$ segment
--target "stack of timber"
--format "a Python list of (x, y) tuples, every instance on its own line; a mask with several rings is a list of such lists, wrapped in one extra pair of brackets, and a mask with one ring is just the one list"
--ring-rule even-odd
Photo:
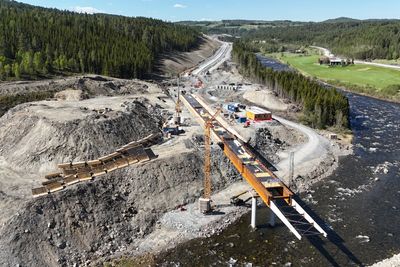
[(63, 189), (67, 186), (94, 179), (94, 178), (125, 167), (141, 162), (145, 162), (153, 159), (157, 157), (149, 146), (158, 142), (161, 137), (161, 134), (152, 134), (137, 141), (131, 142), (110, 154), (91, 161), (74, 162), (58, 164), (59, 172), (51, 173), (45, 176), (46, 181), (42, 183), (41, 187), (32, 189), (32, 195), (35, 197), (46, 195)]

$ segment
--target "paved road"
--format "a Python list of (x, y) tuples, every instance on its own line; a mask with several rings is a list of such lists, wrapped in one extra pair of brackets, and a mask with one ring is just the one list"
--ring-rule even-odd
[[(369, 62), (357, 60), (353, 61), (357, 64), (362, 64), (375, 66), (389, 68), (393, 69), (400, 70), (400, 66), (396, 65), (385, 64), (379, 63)], [(312, 47), (320, 50), (323, 51), (324, 55), (329, 57), (334, 56), (331, 51), (326, 48), (321, 47), (317, 46), (310, 46)]]
[(213, 56), (206, 60), (201, 64), (194, 70), (192, 72), (193, 75), (203, 75), (208, 71), (212, 71), (218, 68), (225, 60), (229, 59), (230, 52), (232, 49), (232, 45), (231, 43), (223, 42), (222, 45)]

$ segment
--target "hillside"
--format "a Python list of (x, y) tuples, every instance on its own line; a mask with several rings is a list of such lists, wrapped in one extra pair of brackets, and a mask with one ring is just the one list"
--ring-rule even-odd
[(245, 35), (246, 37), (264, 40), (274, 40), (278, 43), (285, 44), (312, 45), (317, 45), (327, 47), (335, 53), (346, 56), (361, 59), (398, 59), (400, 56), (400, 47), (399, 43), (400, 35), (400, 22), (396, 20), (377, 20), (355, 21), (346, 21), (338, 20), (341, 22), (336, 22), (332, 21), (319, 23), (310, 23), (299, 26), (290, 26), (278, 28), (263, 28)]
[(140, 78), (153, 71), (161, 54), (173, 51), (184, 52), (196, 47), (199, 41), (199, 33), (195, 30), (186, 26), (172, 24), (159, 20), (143, 18), (131, 18), (120, 16), (101, 14), (90, 15), (37, 7), (6, 0), (0, 0), (0, 80), (5, 80), (48, 76), (52, 74), (79, 73), (92, 73), (124, 78)]
[(360, 59), (386, 59), (390, 60), (400, 58), (400, 20), (381, 19), (357, 20), (349, 18), (341, 17), (340, 18), (332, 19), (321, 22), (269, 21), (228, 21), (216, 22), (205, 24), (201, 22), (197, 24), (192, 22), (186, 25), (195, 25), (203, 31), (210, 33), (225, 33), (240, 36), (243, 38), (254, 39), (264, 41), (267, 52), (279, 52), (289, 46), (295, 45), (299, 46), (310, 45), (316, 45), (326, 47), (337, 54)]

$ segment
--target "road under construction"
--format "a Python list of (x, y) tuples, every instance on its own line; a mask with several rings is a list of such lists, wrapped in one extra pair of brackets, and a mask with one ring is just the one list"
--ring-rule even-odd
[(303, 236), (323, 234), (326, 238), (327, 234), (299, 204), (294, 198), (294, 193), (269, 169), (268, 165), (272, 166), (253, 149), (237, 132), (230, 128), (222, 118), (217, 116), (213, 119), (214, 112), (205, 102), (201, 97), (191, 94), (181, 95), (181, 101), (199, 122), (201, 125), (205, 126), (208, 120), (212, 117), (211, 137), (219, 146), (227, 157), (250, 186), (250, 189), (242, 194), (241, 197), (247, 194), (252, 200), (252, 216), (251, 225), (255, 227), (257, 203), (259, 197), (273, 213), (269, 224), (274, 225), (274, 216), (276, 215), (299, 240)]
[[(279, 218), (298, 239), (310, 235), (322, 235), (326, 237), (327, 233), (315, 221), (299, 204), (295, 199), (293, 193), (272, 170), (272, 165), (264, 158), (235, 130), (218, 114), (220, 110), (214, 110), (199, 95), (188, 93), (180, 94), (178, 88), (175, 111), (175, 120), (178, 126), (181, 120), (181, 102), (205, 129), (205, 151), (205, 161), (204, 198), (200, 198), (200, 203), (206, 203), (205, 208), (200, 205), (200, 211), (208, 211), (210, 207), (211, 190), (210, 165), (210, 138), (222, 149), (225, 155), (249, 185), (249, 189), (239, 194), (232, 196), (232, 203), (236, 203), (251, 199), (252, 207), (251, 226), (256, 229), (256, 218), (257, 202), (259, 198), (271, 210), (270, 225), (275, 226), (275, 217)], [(57, 165), (61, 171), (50, 174), (45, 177), (47, 181), (43, 182), (41, 187), (32, 189), (32, 194), (36, 197), (52, 193), (63, 189), (67, 186), (80, 182), (91, 180), (100, 175), (141, 162), (147, 161), (156, 157), (148, 146), (157, 142), (161, 135), (157, 134), (153, 134), (145, 138), (128, 144), (108, 155), (94, 160), (83, 162), (70, 162)], [(202, 80), (205, 73), (214, 70), (228, 58), (231, 50), (231, 44), (225, 42), (214, 56), (202, 64), (190, 74)]]

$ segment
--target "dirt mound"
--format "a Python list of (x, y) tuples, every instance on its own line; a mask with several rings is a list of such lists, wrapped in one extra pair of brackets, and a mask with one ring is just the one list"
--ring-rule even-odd
[(255, 149), (261, 153), (265, 158), (276, 164), (280, 161), (278, 153), (288, 149), (305, 141), (305, 137), (289, 128), (283, 125), (277, 121), (273, 121), (275, 122), (270, 123), (270, 126), (257, 129), (255, 137), (251, 142)]
[(47, 101), (24, 104), (16, 107), (0, 118), (0, 152), (6, 161), (13, 164), (16, 169), (39, 173), (47, 172), (56, 169), (56, 164), (64, 162), (87, 160), (93, 159), (111, 152), (120, 146), (159, 131), (161, 126), (161, 118), (156, 117), (153, 110), (149, 110), (144, 103), (135, 101), (129, 102), (130, 108), (120, 107), (116, 103), (106, 102), (110, 99), (97, 98), (84, 101), (62, 103), (55, 101)]
[(61, 91), (55, 94), (54, 97), (58, 100), (71, 101), (76, 100), (74, 101), (82, 100), (82, 91), (80, 90), (66, 89), (68, 90)]
[(22, 104), (8, 111), (4, 116), (0, 117), (0, 207), (1, 211), (0, 226), (19, 210), (22, 203), (31, 198), (31, 189), (40, 186), (44, 179), (44, 175), (58, 170), (57, 164), (74, 161), (92, 160), (110, 153), (121, 146), (160, 131), (162, 124), (162, 120), (159, 107), (141, 96), (122, 96), (120, 97), (100, 97), (79, 101), (45, 101)]
[(36, 92), (49, 91), (58, 92), (75, 90), (79, 90), (82, 92), (80, 98), (87, 98), (100, 95), (107, 96), (132, 94), (145, 92), (149, 86), (148, 83), (137, 80), (127, 80), (95, 75), (89, 75), (85, 76), (77, 76), (51, 80), (32, 81), (8, 82), (0, 83), (0, 95), (12, 95), (30, 92)]
[[(181, 204), (193, 201), (200, 196), (202, 185), (202, 156), (196, 153), (184, 154), (167, 159), (153, 161), (143, 165), (133, 166), (113, 172), (91, 182), (76, 185), (67, 190), (31, 201), (24, 206), (18, 214), (8, 221), (0, 234), (0, 266), (71, 266), (75, 263), (81, 265), (86, 264), (95, 259), (103, 258), (116, 253), (135, 251), (135, 241), (144, 237), (152, 231), (161, 215)], [(219, 151), (213, 163), (213, 183), (216, 190), (238, 176), (228, 161), (223, 156)]]

